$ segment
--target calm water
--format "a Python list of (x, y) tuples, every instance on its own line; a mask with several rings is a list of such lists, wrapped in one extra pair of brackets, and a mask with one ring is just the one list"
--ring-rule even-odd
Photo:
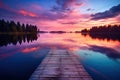
[(47, 34), (32, 35), (16, 36), (4, 35), (0, 35), (0, 80), (28, 80), (28, 79), (32, 73), (40, 63), (45, 57), (50, 49), (54, 48), (61, 49), (67, 49), (72, 51), (78, 56), (80, 61), (84, 66), (89, 73), (93, 78), (95, 80), (120, 80), (120, 44), (119, 40), (115, 39), (116, 40), (97, 38), (96, 37), (93, 39), (89, 36), (84, 36), (80, 34), (71, 33), (61, 34), (51, 34), (47, 33)]

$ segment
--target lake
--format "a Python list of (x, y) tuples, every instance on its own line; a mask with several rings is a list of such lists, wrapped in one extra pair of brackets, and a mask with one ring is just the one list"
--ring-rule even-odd
[(95, 80), (120, 80), (120, 39), (106, 38), (96, 37), (74, 33), (55, 34), (45, 33), (46, 34), (30, 35), (0, 35), (0, 80), (28, 80), (31, 75), (37, 67), (45, 57), (49, 51), (49, 50), (54, 48), (59, 49), (65, 49), (73, 51), (79, 59), (80, 61), (88, 72), (93, 78)]

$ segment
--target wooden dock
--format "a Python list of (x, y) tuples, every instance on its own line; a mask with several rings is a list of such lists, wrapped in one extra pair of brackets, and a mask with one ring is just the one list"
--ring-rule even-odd
[(75, 57), (72, 52), (65, 50), (51, 50), (46, 57), (34, 72), (30, 78), (29, 80), (92, 80), (91, 76), (88, 74), (82, 65), (79, 61), (78, 58)]

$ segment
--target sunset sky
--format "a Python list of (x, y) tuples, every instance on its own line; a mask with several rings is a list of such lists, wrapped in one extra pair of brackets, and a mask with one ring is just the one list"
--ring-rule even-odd
[(18, 21), (22, 23), (26, 23), (30, 24), (37, 25), (40, 30), (64, 30), (69, 31), (80, 30), (85, 28), (89, 28), (93, 26), (96, 26), (108, 24), (120, 24), (120, 0), (0, 0), (0, 19), (11, 20)]

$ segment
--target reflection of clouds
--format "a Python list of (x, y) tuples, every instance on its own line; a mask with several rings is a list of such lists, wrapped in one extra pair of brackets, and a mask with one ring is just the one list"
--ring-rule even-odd
[[(87, 36), (85, 37), (80, 34), (70, 34), (66, 33), (68, 34), (40, 34), (40, 36), (37, 41), (33, 42), (35, 43), (23, 44), (20, 46), (19, 45), (13, 46), (12, 45), (10, 46), (0, 48), (0, 53), (4, 53), (13, 54), (10, 52), (15, 51), (14, 53), (22, 52), (23, 53), (30, 53), (30, 52), (32, 53), (33, 51), (34, 54), (39, 51), (39, 48), (44, 49), (46, 48), (51, 49), (55, 49), (53, 48), (60, 49), (64, 49), (76, 51), (81, 50), (90, 49), (95, 51), (95, 50), (99, 52), (101, 51), (103, 53), (107, 54), (108, 57), (113, 58), (120, 58), (120, 45), (119, 47), (120, 42), (116, 41), (105, 41), (97, 39), (96, 40), (91, 38), (89, 37), (91, 36)], [(98, 46), (106, 46), (103, 48), (105, 48), (105, 50), (102, 48)], [(85, 53), (85, 55), (89, 55), (91, 54)], [(97, 45), (95, 46), (88, 46), (90, 45)], [(110, 49), (106, 49), (107, 47), (110, 47)], [(111, 49), (113, 50), (110, 50)]]
[(71, 42), (75, 43), (77, 41), (70, 39), (62, 39), (65, 41)]
[[(13, 48), (14, 49), (10, 48), (11, 50), (8, 49), (7, 50), (2, 48), (1, 52), (0, 52), (0, 59), (4, 59), (12, 56), (19, 52), (19, 49), (16, 48), (16, 49)], [(2, 51), (2, 50), (4, 50)], [(7, 51), (8, 50), (8, 51)]]
[[(40, 48), (38, 46), (30, 47), (24, 47), (23, 45), (21, 49), (21, 47), (17, 48), (18, 47), (14, 48), (10, 48), (10, 49), (11, 50), (7, 49), (8, 50), (7, 52), (4, 48), (3, 50), (5, 51), (1, 51), (0, 54), (0, 58), (5, 58), (10, 57), (20, 52), (27, 53), (33, 52), (38, 50)], [(8, 46), (8, 48), (9, 48), (9, 47)]]
[(80, 34), (76, 34), (72, 33), (72, 34), (67, 33), (65, 34), (43, 34), (42, 33), (41, 38), (38, 38), (37, 43), (42, 44), (40, 43), (51, 44), (59, 44), (71, 46), (86, 47), (88, 47), (88, 45), (94, 45), (101, 46), (110, 47), (118, 50), (119, 51), (120, 51), (118, 47), (117, 49), (116, 46), (119, 46), (120, 42), (111, 40), (108, 42), (107, 40), (93, 39), (89, 36), (87, 36), (85, 37)]
[(15, 54), (15, 52), (10, 52), (12, 53), (6, 53), (0, 54), (0, 58), (3, 58), (1, 59), (9, 57)]
[(83, 53), (87, 56), (92, 54), (86, 53)]
[(89, 50), (94, 50), (92, 51), (100, 52), (104, 54), (110, 58), (115, 59), (120, 59), (120, 52), (116, 51), (116, 50), (111, 48), (98, 46), (92, 45), (91, 44)]
[[(49, 47), (45, 47), (47, 46), (43, 44), (39, 45), (41, 44), (35, 44), (37, 45), (34, 45), (30, 46), (32, 45), (25, 47), (27, 46), (23, 46), (21, 50), (22, 53), (27, 54), (31, 56), (34, 58), (41, 58), (45, 57), (45, 56), (48, 52), (50, 48)], [(29, 53), (30, 53), (31, 54), (29, 54)]]
[(27, 53), (32, 52), (38, 50), (40, 48), (38, 47), (33, 47), (29, 48), (25, 48), (20, 52)]
[(34, 52), (30, 55), (34, 58), (44, 58), (48, 53), (50, 49), (48, 48), (43, 48), (39, 49), (35, 52)]

